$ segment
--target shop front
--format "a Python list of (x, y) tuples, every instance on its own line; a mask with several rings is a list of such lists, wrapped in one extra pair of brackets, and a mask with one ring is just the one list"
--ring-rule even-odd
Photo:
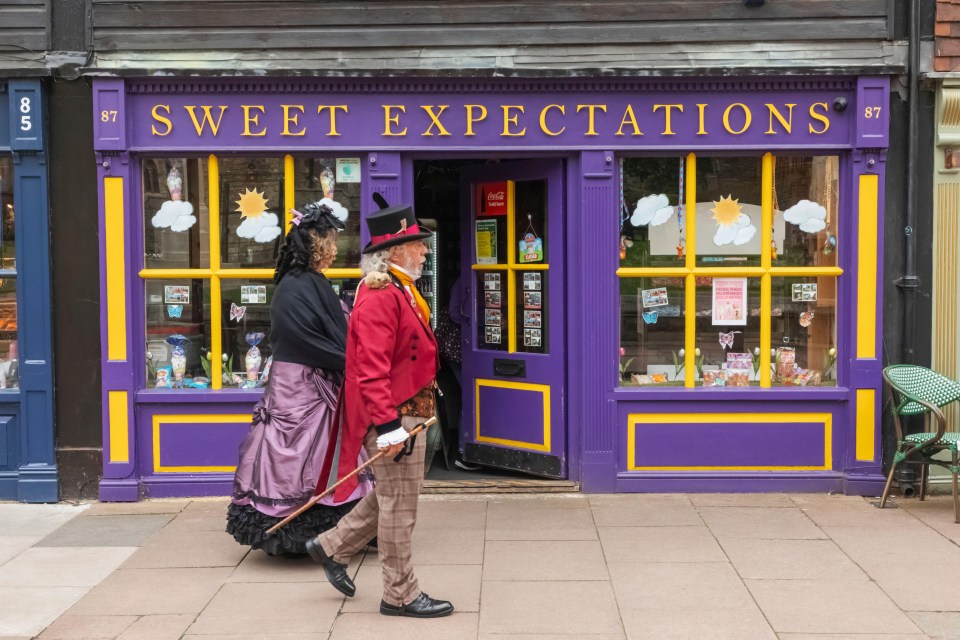
[(43, 92), (41, 83), (36, 80), (11, 80), (0, 84), (0, 500), (18, 500), (28, 502), (57, 502), (58, 496), (53, 430), (47, 171)]
[(348, 303), (359, 278), (360, 248), (368, 241), (361, 218), (378, 210), (374, 193), (393, 203), (407, 201), (438, 230), (423, 288), (436, 313), (449, 312), (450, 290), (459, 279), (463, 411), (455, 442), (465, 462), (579, 483), (585, 491), (826, 491), (873, 493), (882, 481), (879, 446), (880, 360), (878, 332), (882, 262), (882, 211), (889, 83), (886, 77), (562, 80), (95, 79), (94, 124), (100, 189), (104, 470), (101, 499), (229, 494), (238, 447), (269, 372), (272, 268), (292, 207), (327, 197), (350, 212), (336, 262), (326, 273)]

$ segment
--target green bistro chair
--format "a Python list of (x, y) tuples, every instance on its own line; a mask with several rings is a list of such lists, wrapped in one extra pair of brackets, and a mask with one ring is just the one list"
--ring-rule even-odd
[[(924, 500), (927, 486), (930, 465), (937, 465), (949, 469), (952, 474), (952, 491), (956, 522), (960, 524), (960, 497), (958, 493), (958, 475), (960, 471), (960, 461), (958, 457), (958, 444), (960, 440), (960, 432), (947, 431), (947, 420), (941, 408), (960, 399), (960, 383), (924, 367), (912, 365), (891, 365), (882, 370), (885, 383), (890, 387), (894, 406), (894, 421), (898, 445), (879, 505), (883, 508), (890, 492), (895, 470), (899, 464), (904, 463), (921, 465), (920, 484), (920, 500)], [(904, 436), (901, 425), (901, 416), (924, 415), (927, 431)], [(949, 449), (952, 457), (949, 463), (932, 456)], [(930, 431), (931, 423), (929, 413), (936, 419), (936, 431)]]

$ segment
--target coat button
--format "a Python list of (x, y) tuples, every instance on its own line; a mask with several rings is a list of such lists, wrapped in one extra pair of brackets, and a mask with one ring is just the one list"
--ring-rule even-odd
[(415, 356), (411, 356), (411, 360), (414, 361), (418, 358), (414, 355)]

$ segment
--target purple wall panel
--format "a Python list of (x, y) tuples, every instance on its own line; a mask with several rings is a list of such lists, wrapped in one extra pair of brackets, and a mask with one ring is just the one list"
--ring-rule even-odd
[(543, 395), (540, 391), (517, 389), (508, 389), (481, 385), (479, 391), (479, 417), (480, 433), (482, 437), (512, 440), (535, 444), (544, 444), (544, 426)]
[(208, 423), (207, 422), (160, 423), (160, 460), (162, 466), (232, 466), (237, 464), (239, 445), (250, 429), (250, 422)]

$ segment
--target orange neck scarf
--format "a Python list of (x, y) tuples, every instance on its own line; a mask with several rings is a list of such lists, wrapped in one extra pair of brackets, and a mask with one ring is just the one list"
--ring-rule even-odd
[(414, 303), (423, 322), (428, 326), (430, 322), (430, 310), (426, 301), (415, 286), (412, 276), (407, 273), (395, 265), (391, 264), (390, 271), (401, 283)]

